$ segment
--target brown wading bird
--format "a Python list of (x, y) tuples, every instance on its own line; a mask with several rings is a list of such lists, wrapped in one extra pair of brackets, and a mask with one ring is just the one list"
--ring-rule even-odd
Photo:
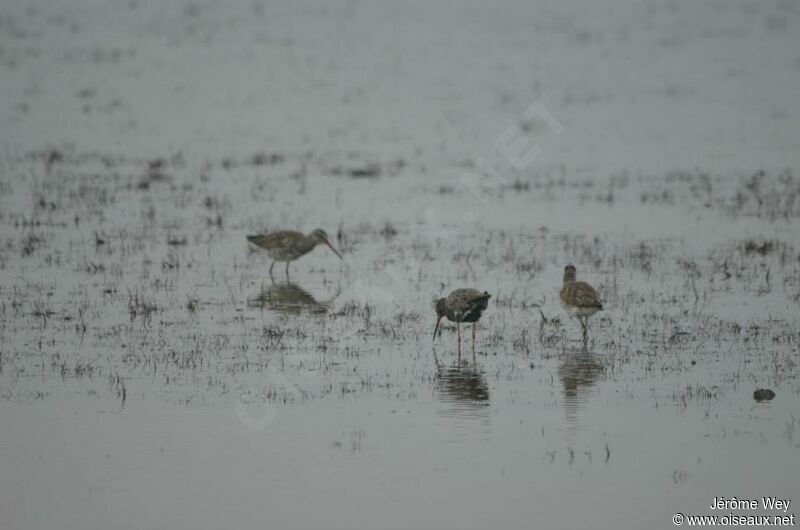
[(473, 323), (472, 332), (472, 350), (473, 362), (475, 362), (475, 351), (476, 325), (481, 316), (483, 311), (487, 309), (489, 300), (491, 296), (488, 292), (467, 288), (453, 290), (448, 297), (438, 299), (435, 303), (437, 319), (433, 337), (435, 341), (441, 319), (446, 316), (452, 322), (456, 323), (458, 338), (458, 358), (460, 363), (461, 355), (461, 344), (460, 323)]
[(254, 245), (266, 250), (268, 255), (273, 261), (269, 270), (271, 276), (275, 262), (286, 262), (285, 273), (288, 277), (289, 263), (312, 251), (317, 244), (326, 244), (340, 259), (344, 259), (331, 244), (325, 231), (318, 228), (307, 235), (294, 231), (280, 231), (269, 234), (255, 235), (248, 235), (247, 240)]
[(576, 281), (576, 269), (572, 264), (565, 266), (563, 280), (563, 284), (560, 294), (560, 299), (563, 307), (570, 317), (577, 317), (581, 324), (583, 331), (583, 338), (585, 343), (588, 336), (588, 318), (598, 311), (603, 310), (603, 306), (598, 297), (596, 290), (586, 282)]

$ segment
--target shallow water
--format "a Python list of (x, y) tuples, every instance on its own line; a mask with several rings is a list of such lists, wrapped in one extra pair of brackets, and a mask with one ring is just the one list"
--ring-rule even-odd
[[(485, 212), (468, 227), (446, 224), (429, 233), (411, 217), (340, 225), (344, 263), (321, 248), (291, 266), (289, 284), (281, 272), (269, 278), (267, 257), (247, 247), (244, 236), (258, 216), (258, 199), (224, 198), (222, 227), (197, 221), (217, 214), (203, 198), (214, 194), (215, 177), (198, 181), (192, 170), (176, 169), (172, 179), (144, 189), (122, 183), (105, 185), (114, 200), (102, 205), (77, 191), (87, 177), (83, 161), (54, 168), (35, 188), (11, 180), (15, 194), (4, 196), (6, 245), (2, 340), (3, 451), (1, 496), (10, 527), (97, 527), (114, 514), (131, 513), (120, 526), (164, 525), (212, 527), (231, 521), (287, 527), (527, 526), (535, 520), (548, 527), (665, 525), (676, 511), (706, 514), (713, 495), (791, 495), (797, 484), (798, 338), (798, 240), (789, 223), (748, 217), (749, 234), (758, 244), (730, 238), (728, 224), (740, 221), (719, 208), (659, 207), (679, 220), (688, 212), (703, 226), (719, 226), (720, 236), (706, 231), (702, 247), (667, 224), (659, 238), (611, 225), (591, 238), (566, 229), (527, 229), (524, 222), (498, 229)], [(492, 291), (493, 299), (478, 328), (477, 363), (456, 364), (454, 326), (432, 342), (433, 297), (462, 284)], [(580, 276), (598, 287), (607, 309), (590, 320), (590, 341), (583, 347), (578, 323), (564, 317), (556, 299), (562, 262), (575, 261)], [(381, 186), (322, 176), (314, 194), (335, 190), (340, 207), (358, 215), (364, 205), (380, 209)], [(631, 183), (612, 209), (635, 208), (641, 190), (659, 182)], [(517, 195), (485, 199), (504, 206), (509, 217), (530, 215)], [(567, 185), (549, 200), (553, 209), (577, 206)], [(30, 215), (23, 210), (37, 193), (57, 206)], [(773, 402), (756, 403), (752, 392), (764, 386), (777, 391)], [(245, 194), (261, 177), (240, 171), (237, 182)], [(429, 196), (422, 190), (407, 201), (422, 208)], [(293, 180), (276, 177), (271, 185), (292, 189)], [(718, 187), (743, 185), (736, 178), (719, 178)], [(324, 210), (324, 201), (309, 200), (308, 212)], [(13, 168), (38, 166), (33, 159), (10, 164)], [(45, 511), (32, 499), (55, 499)], [(465, 359), (469, 359), (469, 327), (465, 328)], [(540, 192), (525, 191), (535, 203)], [(605, 208), (589, 202), (588, 212)]]
[[(777, 68), (793, 58), (779, 20), (798, 21), (796, 10), (779, 2), (730, 7), (707, 18), (707, 7), (657, 3), (621, 22), (606, 14), (539, 2), (534, 34), (516, 31), (528, 7), (511, 1), (491, 24), (482, 6), (468, 3), (457, 13), (438, 3), (424, 22), (402, 5), (311, 2), (271, 6), (262, 21), (253, 5), (235, 4), (221, 27), (208, 6), (129, 5), (123, 17), (74, 2), (59, 17), (43, 4), (29, 13), (15, 5), (0, 37), (25, 39), (49, 51), (44, 58), (18, 47), (3, 48), (21, 66), (0, 84), (21, 85), (41, 60), (81, 66), (88, 78), (57, 69), (36, 87), (67, 80), (90, 111), (63, 110), (47, 128), (41, 110), (58, 107), (50, 90), (29, 89), (30, 112), (12, 111), (19, 136), (0, 135), (0, 406), (0, 528), (217, 527), (338, 528), (618, 528), (669, 527), (674, 513), (708, 515), (714, 496), (792, 498), (800, 488), (800, 360), (800, 187), (794, 122), (784, 94), (758, 77), (771, 66), (740, 53), (756, 42), (775, 55), (775, 69), (792, 82), (800, 70)], [(494, 146), (491, 135), (518, 121), (536, 76), (514, 69), (504, 86), (488, 85), (494, 49), (516, 66), (534, 43), (555, 98), (548, 107), (565, 125), (556, 142), (531, 123), (519, 123), (539, 140), (544, 155), (529, 169), (492, 176), (475, 162)], [(479, 325), (476, 362), (472, 363), (466, 326), (465, 363), (457, 364), (455, 328), (448, 322), (435, 342), (433, 299), (463, 285), (485, 289), (494, 295)], [(248, 233), (285, 228), (308, 230), (325, 228), (345, 260), (321, 247), (292, 265), (288, 276), (245, 240)], [(247, 46), (253, 40), (290, 75), (265, 84), (257, 68), (227, 104), (190, 84), (212, 53), (224, 71), (258, 63)], [(605, 309), (590, 319), (590, 340), (583, 345), (578, 322), (566, 318), (557, 300), (564, 265), (571, 262), (600, 293)], [(629, 42), (676, 61), (720, 49), (709, 80), (689, 76), (673, 87)], [(602, 57), (622, 73), (633, 63), (667, 84), (654, 89), (610, 79), (583, 86), (572, 68)], [(734, 135), (725, 125), (761, 115), (751, 96), (727, 92), (728, 76), (771, 96), (770, 145), (749, 127)], [(148, 106), (140, 72), (173, 81), (185, 96), (160, 120)], [(93, 43), (104, 16), (120, 26), (134, 52), (107, 55)], [(661, 118), (687, 106), (719, 117), (677, 134)], [(254, 108), (287, 125), (274, 142), (252, 136)], [(449, 44), (473, 51), (477, 69), (420, 53)], [(335, 27), (350, 19), (378, 49), (359, 45)], [(276, 19), (313, 32), (299, 41), (281, 33)], [(88, 16), (74, 36), (36, 28), (65, 25)], [(451, 15), (472, 32), (433, 32)], [(616, 114), (622, 147), (596, 114)], [(103, 110), (107, 91), (119, 90), (122, 111)], [(757, 403), (752, 393), (761, 387), (775, 390), (775, 399)], [(102, 81), (103, 75), (133, 83), (130, 93)], [(393, 101), (414, 109), (404, 118), (384, 108)], [(423, 24), (415, 40), (385, 21), (408, 28)], [(317, 122), (310, 123), (308, 101), (316, 101)], [(47, 39), (64, 43), (63, 54), (44, 44)], [(764, 24), (749, 25), (754, 9)], [(388, 56), (403, 76), (383, 65)]]

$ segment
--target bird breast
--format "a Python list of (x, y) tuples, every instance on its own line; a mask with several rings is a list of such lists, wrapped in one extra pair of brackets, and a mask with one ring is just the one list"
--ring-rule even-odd
[(560, 298), (562, 305), (566, 308), (576, 308), (588, 310), (592, 310), (592, 314), (603, 307), (600, 302), (596, 291), (587, 283), (578, 281), (569, 282), (563, 286), (560, 292)]
[(314, 246), (306, 247), (295, 244), (274, 247), (267, 250), (267, 253), (270, 258), (276, 261), (293, 261), (306, 254), (312, 250)]

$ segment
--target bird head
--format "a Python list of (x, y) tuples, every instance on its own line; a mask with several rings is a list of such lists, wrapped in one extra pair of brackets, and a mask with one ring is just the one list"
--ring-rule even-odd
[(572, 264), (568, 264), (564, 270), (564, 275), (563, 279), (564, 283), (571, 282), (576, 280), (576, 268)]
[(317, 244), (325, 244), (336, 254), (339, 259), (343, 259), (339, 252), (333, 247), (329, 240), (327, 233), (323, 229), (316, 229), (310, 234), (311, 236)]

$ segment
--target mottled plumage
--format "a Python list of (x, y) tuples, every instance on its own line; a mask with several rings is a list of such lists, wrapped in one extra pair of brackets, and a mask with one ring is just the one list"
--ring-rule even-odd
[(435, 304), (437, 319), (433, 338), (435, 339), (438, 331), (440, 322), (443, 317), (447, 317), (451, 321), (456, 323), (458, 338), (458, 354), (460, 360), (461, 352), (460, 322), (473, 323), (472, 334), (472, 344), (473, 362), (475, 358), (475, 335), (477, 322), (488, 306), (488, 302), (491, 296), (488, 292), (469, 288), (461, 288), (453, 291), (445, 298), (438, 299)]
[(588, 317), (603, 309), (602, 304), (595, 289), (588, 283), (576, 280), (576, 270), (574, 266), (569, 265), (565, 267), (562, 290), (560, 292), (560, 298), (562, 305), (569, 316), (578, 318), (583, 329), (584, 340), (587, 338), (588, 328)]
[(317, 244), (325, 244), (342, 260), (342, 256), (331, 244), (325, 231), (321, 229), (317, 229), (307, 235), (294, 231), (281, 231), (268, 234), (248, 235), (247, 240), (254, 245), (266, 250), (267, 254), (273, 261), (269, 271), (271, 275), (275, 262), (286, 262), (286, 273), (288, 275), (289, 263), (310, 252)]

